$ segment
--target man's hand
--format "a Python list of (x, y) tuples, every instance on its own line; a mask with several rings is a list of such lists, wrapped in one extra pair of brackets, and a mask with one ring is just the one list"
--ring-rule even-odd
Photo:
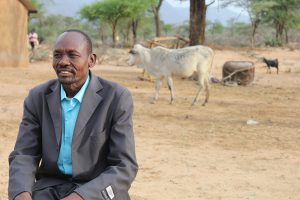
[(72, 193), (66, 197), (60, 200), (84, 200), (81, 196), (74, 192)]
[(21, 193), (14, 198), (14, 200), (32, 200), (32, 198), (29, 192), (23, 192)]

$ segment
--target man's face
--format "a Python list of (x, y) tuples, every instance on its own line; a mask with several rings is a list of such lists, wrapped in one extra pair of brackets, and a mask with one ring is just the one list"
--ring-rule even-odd
[(80, 33), (74, 32), (65, 32), (60, 35), (57, 40), (54, 47), (53, 54), (53, 67), (56, 72), (57, 76), (59, 80), (63, 85), (74, 86), (74, 88), (82, 87), (80, 86), (84, 84), (88, 74), (89, 68), (95, 64), (93, 58), (93, 54), (88, 53), (87, 42), (84, 37)]

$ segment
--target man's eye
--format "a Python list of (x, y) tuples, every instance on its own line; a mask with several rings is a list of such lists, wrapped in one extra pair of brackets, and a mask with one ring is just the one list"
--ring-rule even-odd
[(61, 54), (54, 54), (54, 56), (53, 54), (54, 58), (59, 59), (57, 58), (61, 58)]
[(79, 56), (76, 54), (69, 54), (70, 59), (71, 58), (75, 58)]

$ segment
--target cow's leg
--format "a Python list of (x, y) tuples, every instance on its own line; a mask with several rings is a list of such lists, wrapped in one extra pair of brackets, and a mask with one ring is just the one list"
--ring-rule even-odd
[(205, 99), (202, 105), (203, 106), (205, 106), (208, 101), (210, 93), (209, 92), (209, 81), (208, 76), (205, 80), (204, 85), (205, 83), (205, 92), (206, 94)]
[(151, 77), (149, 73), (144, 69), (143, 68), (142, 77), (143, 75), (143, 80), (147, 80), (151, 81)]
[(168, 87), (170, 92), (171, 98), (170, 103), (171, 105), (174, 101), (174, 96), (173, 85), (173, 81), (171, 76), (167, 77), (167, 79)]
[(159, 95), (159, 91), (161, 87), (162, 83), (162, 79), (164, 78), (158, 78), (155, 83), (155, 96), (154, 96), (152, 101), (150, 102), (154, 104), (158, 99)]
[(205, 83), (203, 82), (205, 81), (202, 74), (202, 77), (200, 73), (198, 75), (198, 82), (199, 88), (197, 92), (196, 96), (192, 104), (193, 105), (195, 105), (199, 100), (200, 94), (203, 88)]

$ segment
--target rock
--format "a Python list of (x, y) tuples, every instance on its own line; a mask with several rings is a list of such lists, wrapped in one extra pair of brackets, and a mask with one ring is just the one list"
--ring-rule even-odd
[(248, 121), (247, 119), (247, 125), (255, 125), (259, 124), (259, 122), (253, 119), (249, 119)]

